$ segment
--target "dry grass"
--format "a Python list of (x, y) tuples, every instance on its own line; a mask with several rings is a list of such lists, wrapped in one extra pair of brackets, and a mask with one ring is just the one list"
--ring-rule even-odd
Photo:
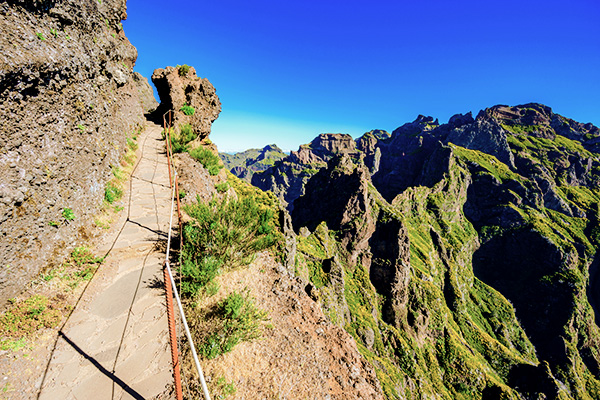
[[(196, 310), (209, 309), (234, 291), (240, 292), (248, 288), (258, 307), (268, 311), (272, 327), (265, 330), (262, 338), (237, 345), (233, 350), (212, 360), (201, 360), (213, 398), (250, 399), (323, 399), (329, 396), (336, 399), (381, 398), (374, 372), (362, 359), (352, 338), (340, 328), (328, 322), (319, 306), (305, 294), (303, 285), (295, 278), (277, 271), (275, 262), (267, 252), (262, 252), (249, 268), (237, 270), (220, 276), (216, 279), (221, 288), (217, 294), (199, 301)], [(197, 381), (189, 353), (182, 363), (188, 379)], [(223, 382), (230, 383), (236, 390), (228, 396), (222, 392)], [(196, 398), (199, 392), (192, 393), (190, 398)]]
[(127, 144), (126, 151), (120, 162), (120, 167), (113, 167), (113, 178), (107, 183), (107, 187), (111, 186), (120, 193), (115, 199), (109, 202), (105, 195), (99, 214), (94, 217), (94, 221), (97, 226), (104, 229), (109, 229), (111, 225), (114, 221), (117, 213), (124, 208), (118, 204), (113, 204), (113, 202), (120, 199), (126, 191), (126, 184), (129, 180), (134, 169), (137, 159), (136, 151), (138, 148), (137, 139), (140, 132), (133, 132), (131, 138), (127, 138)]

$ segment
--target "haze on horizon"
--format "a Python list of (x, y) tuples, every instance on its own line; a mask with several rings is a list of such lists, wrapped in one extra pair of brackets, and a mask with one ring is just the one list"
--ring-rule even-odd
[(156, 0), (129, 0), (125, 32), (140, 54), (134, 70), (149, 78), (154, 70), (168, 65), (187, 64), (195, 67), (199, 76), (208, 78), (215, 87), (223, 105), (223, 111), (213, 126), (211, 137), (221, 151), (239, 151), (274, 143), (287, 152), (325, 132), (348, 133), (355, 137), (373, 129), (392, 130), (415, 119), (418, 114), (430, 115), (444, 123), (455, 113), (474, 112), (498, 104), (514, 105), (535, 102), (546, 104), (559, 114), (579, 121), (600, 125), (600, 31), (600, 3), (594, 0), (577, 0), (567, 3), (555, 0), (509, 1), (488, 3), (470, 0), (409, 2), (308, 1), (300, 2), (257, 1), (189, 2), (174, 0), (167, 6)]

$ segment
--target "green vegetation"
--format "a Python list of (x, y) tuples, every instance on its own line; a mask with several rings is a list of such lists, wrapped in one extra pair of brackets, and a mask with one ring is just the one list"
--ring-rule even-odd
[(224, 377), (220, 377), (216, 380), (215, 385), (210, 388), (210, 392), (215, 399), (222, 400), (227, 398), (235, 394), (237, 390), (233, 382), (229, 383)]
[(188, 72), (189, 74), (190, 66), (183, 64), (185, 65), (179, 65), (177, 66), (178, 72), (180, 76), (187, 76)]
[(41, 32), (37, 32), (39, 33), (36, 33), (36, 35), (38, 38), (39, 39), (43, 41), (46, 40), (42, 33)]
[(508, 166), (493, 156), (480, 151), (467, 149), (453, 144), (450, 144), (454, 154), (458, 156), (459, 158), (478, 165), (487, 171), (500, 181), (511, 180), (522, 181), (523, 179), (521, 176), (511, 171)]
[(55, 28), (51, 28), (50, 31), (52, 35), (56, 38), (58, 35), (58, 33), (56, 29)]
[(68, 259), (58, 267), (53, 268), (41, 275), (42, 280), (48, 282), (56, 278), (64, 286), (66, 290), (71, 290), (76, 289), (81, 282), (90, 280), (100, 264), (104, 261), (104, 257), (96, 257), (88, 247), (84, 246), (80, 246), (75, 248)]
[(135, 142), (136, 138), (127, 138), (127, 144), (129, 148), (133, 151), (136, 151), (138, 148), (138, 144)]
[[(382, 230), (401, 225), (400, 238), (406, 243), (409, 254), (401, 254), (410, 263), (393, 266), (393, 260), (371, 258), (370, 272), (362, 264), (349, 264), (348, 245), (342, 243), (343, 235), (329, 231), (323, 222), (308, 236), (297, 236), (296, 274), (308, 279), (318, 288), (321, 307), (332, 322), (342, 326), (356, 339), (360, 353), (373, 365), (386, 397), (392, 399), (433, 397), (463, 399), (480, 398), (486, 388), (496, 387), (502, 398), (517, 398), (515, 392), (506, 385), (511, 365), (537, 362), (534, 349), (518, 321), (511, 304), (502, 296), (473, 276), (471, 257), (478, 245), (478, 233), (461, 211), (467, 199), (467, 187), (472, 181), (470, 169), (495, 176), (498, 181), (526, 181), (493, 156), (451, 145), (456, 160), (442, 180), (432, 187), (410, 187), (397, 197), (392, 205), (383, 200), (374, 187), (369, 186), (369, 195), (372, 200), (370, 213)], [(406, 283), (393, 298), (388, 298), (375, 290), (370, 277), (378, 268), (399, 269), (408, 268)], [(343, 289), (340, 295), (339, 279), (331, 279), (333, 267), (325, 263), (336, 259), (342, 269)], [(497, 226), (489, 226), (482, 229), (488, 239), (504, 232)], [(339, 311), (346, 304), (349, 315)]]
[(100, 214), (96, 216), (94, 220), (96, 225), (102, 228), (108, 228), (114, 216), (114, 213), (119, 211), (123, 208), (114, 204), (114, 203), (122, 198), (124, 191), (124, 185), (132, 172), (136, 161), (136, 155), (135, 151), (139, 148), (137, 141), (139, 133), (142, 131), (143, 127), (139, 127), (130, 134), (125, 134), (126, 142), (126, 151), (120, 163), (120, 166), (112, 166), (111, 170), (113, 177), (110, 181), (106, 183), (103, 202)]
[(272, 192), (265, 192), (241, 180), (228, 171), (227, 172), (227, 182), (234, 190), (239, 198), (246, 198), (251, 197), (261, 206), (259, 207), (270, 209), (273, 215), (277, 215), (279, 211), (280, 205), (279, 201)]
[(566, 170), (570, 165), (569, 159), (573, 158), (582, 159), (590, 159), (600, 160), (599, 156), (585, 149), (579, 141), (569, 139), (560, 135), (556, 135), (554, 140), (523, 135), (519, 136), (515, 136), (509, 135), (507, 139), (512, 151), (516, 156), (530, 160), (540, 171), (545, 169), (556, 182), (559, 186), (565, 186), (567, 181)]
[(195, 111), (195, 108), (191, 106), (187, 105), (187, 103), (180, 108), (180, 109), (185, 115), (190, 116), (194, 115)]
[(108, 182), (105, 188), (105, 201), (111, 204), (122, 197), (123, 193), (122, 189), (114, 184), (113, 182)]
[(205, 148), (197, 148), (189, 152), (190, 156), (201, 163), (204, 167), (208, 170), (209, 174), (213, 176), (218, 174), (220, 170), (223, 166), (220, 161), (219, 157), (210, 150)]
[(225, 193), (229, 188), (229, 184), (226, 182), (221, 182), (223, 183), (216, 184), (215, 187), (218, 193)]
[(171, 149), (173, 153), (181, 153), (189, 151), (189, 143), (197, 138), (197, 134), (193, 130), (192, 126), (189, 124), (183, 124), (178, 133), (173, 131), (170, 132), (171, 144)]
[(214, 199), (207, 204), (200, 202), (186, 206), (184, 210), (193, 220), (183, 227), (184, 245), (181, 256), (183, 261), (180, 270), (182, 278), (182, 295), (189, 297), (194, 297), (216, 277), (222, 269), (232, 269), (247, 265), (252, 261), (255, 252), (263, 250), (272, 246), (279, 240), (279, 235), (275, 228), (275, 216), (271, 209), (261, 206), (255, 197), (246, 197), (239, 200), (230, 200), (226, 198), (220, 201)]
[(80, 131), (82, 133), (86, 132), (85, 131), (85, 127), (81, 124), (78, 124), (77, 127)]
[(264, 323), (269, 320), (266, 312), (257, 308), (254, 304), (248, 292), (247, 290), (241, 293), (235, 292), (230, 294), (222, 301), (217, 306), (213, 314), (214, 316), (211, 322), (211, 329), (202, 333), (203, 337), (200, 341), (199, 346), (199, 353), (209, 359), (213, 359), (232, 350), (234, 346), (243, 341), (249, 341), (260, 337), (264, 328)]
[(516, 124), (512, 125), (505, 124), (501, 124), (502, 128), (514, 134), (519, 135), (525, 135), (531, 133), (542, 131), (544, 130), (544, 128), (538, 125), (520, 125)]
[[(54, 327), (60, 322), (61, 316), (60, 310), (54, 308), (47, 297), (40, 295), (34, 295), (24, 300), (14, 302), (0, 317), (0, 348), (15, 350), (24, 346), (24, 338), (44, 328), (50, 328)], [(13, 339), (19, 339), (17, 342)]]
[(65, 220), (67, 221), (71, 221), (75, 219), (76, 217), (72, 209), (70, 208), (64, 208), (62, 211), (62, 215)]

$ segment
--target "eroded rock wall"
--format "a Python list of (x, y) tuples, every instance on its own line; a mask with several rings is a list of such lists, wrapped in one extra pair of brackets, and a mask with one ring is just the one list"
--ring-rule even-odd
[[(103, 200), (105, 184), (111, 177), (111, 167), (117, 166), (125, 151), (127, 135), (145, 122), (137, 88), (132, 78), (137, 52), (123, 33), (121, 22), (126, 16), (126, 0), (80, 1), (69, 0), (39, 1), (11, 0), (0, 5), (0, 156), (0, 303), (14, 295), (49, 263), (59, 263), (75, 246), (88, 240), (95, 233), (89, 230)], [(67, 221), (62, 214), (65, 209), (72, 210), (74, 219)]]

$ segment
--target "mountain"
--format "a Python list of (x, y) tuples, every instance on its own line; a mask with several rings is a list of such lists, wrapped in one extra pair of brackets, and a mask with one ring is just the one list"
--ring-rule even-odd
[(292, 211), (294, 200), (304, 193), (304, 186), (313, 175), (317, 173), (319, 169), (327, 165), (328, 161), (336, 155), (347, 154), (356, 157), (365, 157), (364, 163), (375, 171), (379, 165), (380, 153), (376, 144), (390, 137), (386, 131), (380, 130), (375, 130), (365, 134), (355, 142), (349, 134), (321, 134), (309, 144), (303, 145), (296, 151), (292, 151), (290, 155), (282, 159), (273, 166), (253, 176), (250, 183), (266, 191), (271, 190), (288, 209)]
[(261, 149), (249, 149), (245, 151), (232, 154), (226, 153), (218, 153), (225, 166), (229, 170), (236, 176), (250, 183), (253, 173), (263, 171), (274, 165), (275, 162), (287, 156), (281, 149), (274, 144), (268, 145)]
[[(512, 107), (499, 105), (482, 111), (476, 116), (457, 114), (445, 125), (425, 115), (396, 129), (389, 138), (370, 138), (371, 146), (356, 146), (346, 135), (320, 136), (252, 180), (288, 201), (297, 242), (294, 271), (308, 282), (307, 290), (332, 321), (347, 330), (355, 339), (362, 354), (373, 365), (387, 398), (582, 399), (600, 398), (599, 260), (600, 232), (600, 129), (554, 114), (550, 108), (538, 103)], [(310, 165), (315, 169), (301, 178), (298, 172)]]

